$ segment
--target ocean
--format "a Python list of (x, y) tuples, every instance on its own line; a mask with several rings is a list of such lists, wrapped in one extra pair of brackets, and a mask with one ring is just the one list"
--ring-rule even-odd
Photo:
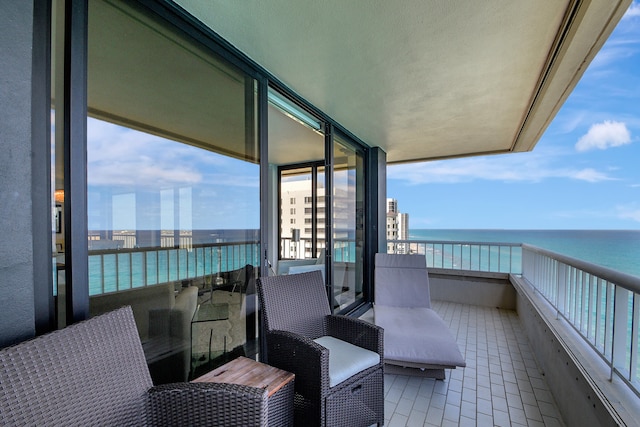
[[(121, 250), (108, 254), (89, 254), (89, 279), (90, 295), (94, 295), (169, 281), (179, 281), (236, 269), (248, 264), (259, 265), (259, 244), (249, 242), (257, 240), (257, 234), (248, 235), (244, 230), (238, 234), (225, 234), (224, 242), (212, 247), (211, 232), (201, 233), (206, 238), (201, 238), (198, 233), (194, 233), (193, 242), (205, 246), (192, 249), (163, 249), (146, 252), (142, 249)], [(615, 230), (522, 230), (410, 229), (409, 239), (420, 241), (445, 241), (479, 243), (525, 243), (636, 276), (640, 277), (640, 230), (627, 231)], [(348, 258), (356, 250), (336, 252), (336, 259)], [(515, 262), (520, 262), (516, 256)]]
[(528, 230), (456, 229), (410, 229), (409, 240), (416, 240), (501, 243), (525, 243), (595, 264), (640, 277), (640, 230)]

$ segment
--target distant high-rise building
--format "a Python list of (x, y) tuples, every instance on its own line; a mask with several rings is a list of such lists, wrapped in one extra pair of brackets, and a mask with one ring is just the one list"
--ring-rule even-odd
[[(285, 258), (311, 258), (318, 255), (311, 253), (311, 241), (313, 237), (312, 218), (312, 205), (311, 188), (312, 182), (308, 180), (283, 182), (281, 188), (281, 238), (285, 240), (287, 246), (282, 255)], [(325, 231), (325, 199), (323, 186), (319, 186), (318, 190), (319, 194), (317, 202), (316, 221), (317, 225), (316, 234), (317, 243), (320, 248), (324, 247)]]
[(398, 240), (408, 240), (409, 236), (409, 214), (405, 213), (397, 213), (398, 227)]
[(398, 208), (398, 203), (397, 199), (387, 198), (387, 205), (386, 221), (387, 229), (387, 253), (408, 253), (408, 245), (405, 243), (399, 243), (393, 241), (397, 240), (408, 240), (409, 232), (409, 214), (400, 212)]
[(398, 204), (397, 199), (387, 198), (387, 214), (393, 213), (392, 214), (398, 213)]

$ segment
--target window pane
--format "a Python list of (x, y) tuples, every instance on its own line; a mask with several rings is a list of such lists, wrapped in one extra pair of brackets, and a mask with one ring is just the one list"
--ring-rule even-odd
[(291, 206), (296, 205), (296, 200), (303, 200), (311, 194), (312, 190), (312, 167), (303, 167), (305, 168), (288, 169), (281, 172), (280, 186), (281, 190), (281, 212), (280, 225), (281, 246), (280, 259), (298, 259), (311, 258), (310, 253), (312, 233), (301, 228), (300, 224), (304, 223), (305, 219), (310, 219), (312, 214), (311, 208), (297, 209)]
[(87, 165), (90, 284), (90, 314), (95, 315), (127, 304), (132, 306), (145, 353), (155, 383), (182, 381), (212, 368), (231, 353), (251, 355), (256, 353), (255, 280), (259, 263), (259, 152), (255, 133), (256, 83), (162, 22), (120, 3), (116, 6), (106, 1), (91, 1), (89, 6), (88, 117)]
[(362, 298), (363, 282), (363, 255), (365, 231), (364, 222), (364, 156), (344, 140), (336, 137), (334, 142), (333, 203), (333, 275), (334, 297), (339, 310), (343, 310)]

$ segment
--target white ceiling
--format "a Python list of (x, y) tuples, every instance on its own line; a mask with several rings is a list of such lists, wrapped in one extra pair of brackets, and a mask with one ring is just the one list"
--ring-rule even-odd
[(495, 0), (473, 1), (407, 0), (401, 2), (380, 0), (267, 1), (263, 0), (175, 0), (184, 8), (302, 97), (371, 146), (379, 146), (385, 151), (389, 162), (397, 162), (502, 152), (531, 150), (588, 65), (622, 16), (631, 0)]

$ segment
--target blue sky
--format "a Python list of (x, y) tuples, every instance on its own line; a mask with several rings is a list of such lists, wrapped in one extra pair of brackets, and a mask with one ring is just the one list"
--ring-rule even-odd
[(635, 0), (532, 152), (388, 166), (387, 196), (398, 199), (400, 211), (409, 214), (410, 228), (530, 229), (640, 229), (640, 1)]
[[(171, 229), (175, 227), (182, 229), (259, 229), (259, 209), (255, 208), (259, 200), (259, 165), (240, 160), (99, 120), (88, 118), (88, 224), (90, 230), (112, 229)], [(179, 199), (179, 213), (177, 217), (174, 207)]]

